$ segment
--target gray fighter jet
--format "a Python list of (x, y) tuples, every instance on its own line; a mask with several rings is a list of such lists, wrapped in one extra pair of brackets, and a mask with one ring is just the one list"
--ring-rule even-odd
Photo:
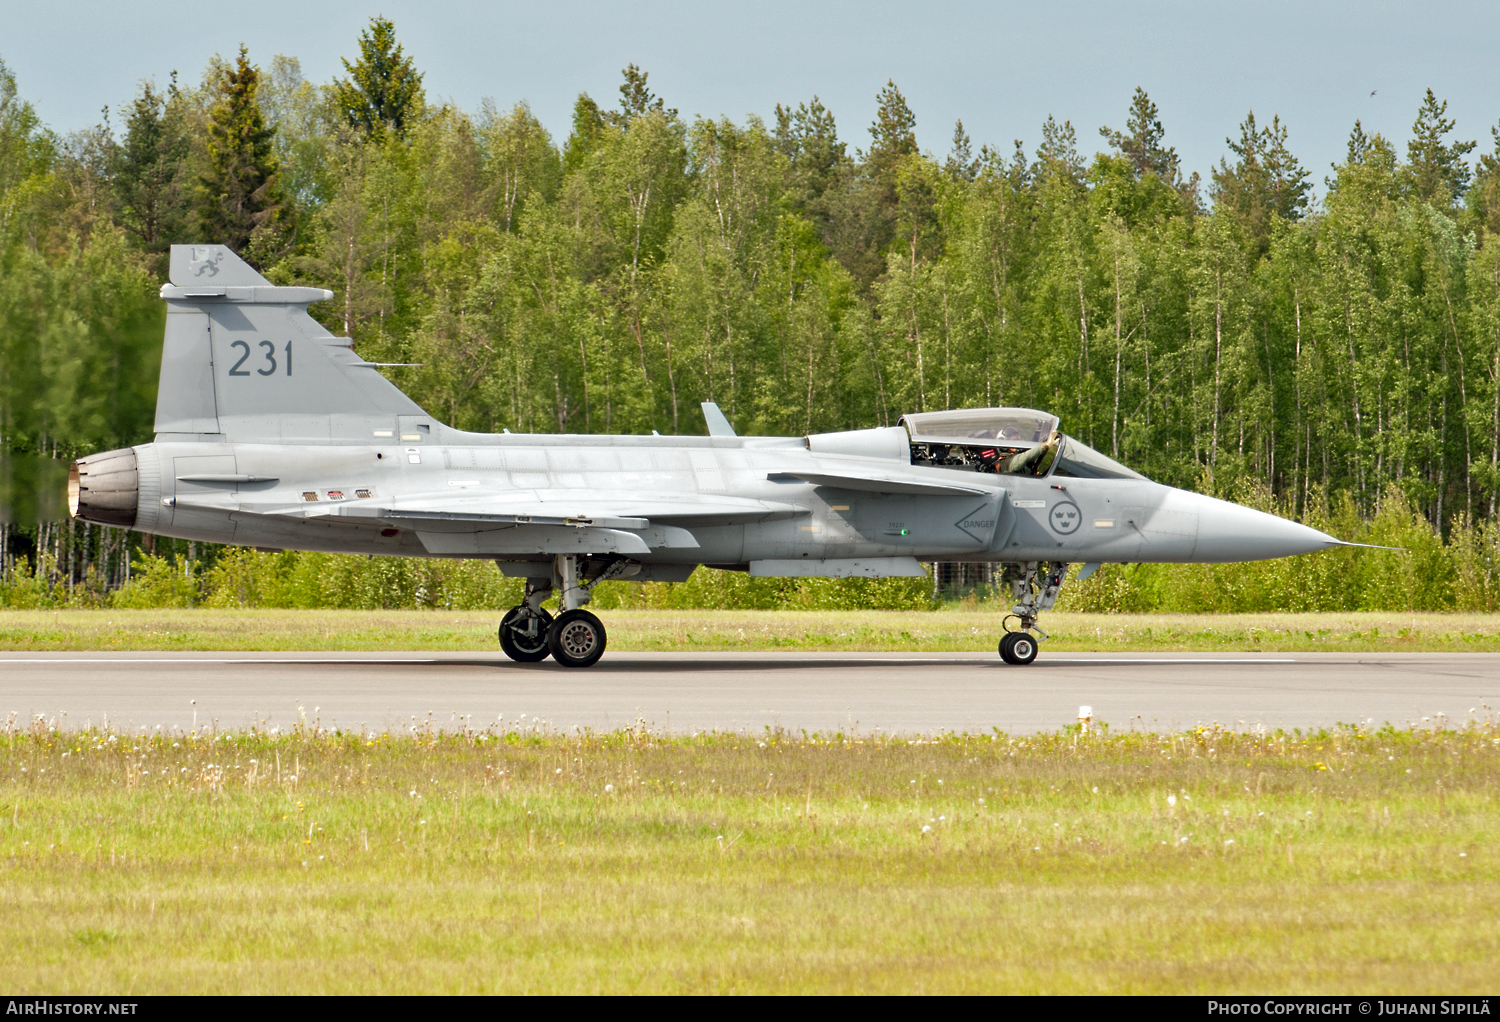
[[(922, 576), (921, 560), (1004, 562), (1015, 599), (998, 651), (1009, 664), (1030, 664), (1038, 653), (1038, 614), (1053, 606), (1071, 563), (1082, 563), (1081, 579), (1106, 562), (1227, 562), (1283, 557), (1346, 544), (1312, 528), (1217, 499), (1157, 484), (1059, 431), (1056, 416), (1026, 408), (991, 408), (907, 414), (897, 426), (794, 437), (739, 437), (715, 404), (704, 404), (707, 437), (481, 434), (452, 429), (432, 417), (307, 313), (308, 304), (334, 297), (324, 289), (273, 286), (224, 246), (172, 246), (169, 283), (160, 290), (168, 309), (153, 443), (79, 458), (70, 471), (69, 511), (83, 520), (167, 536), (254, 547), (384, 555), (494, 559), (506, 576), (525, 578), (524, 599), (499, 624), (499, 645), (514, 660), (590, 667), (605, 651), (606, 629), (585, 607), (596, 584), (607, 579), (683, 581), (699, 564), (767, 576)], [(554, 619), (541, 604), (555, 593), (562, 609)]]

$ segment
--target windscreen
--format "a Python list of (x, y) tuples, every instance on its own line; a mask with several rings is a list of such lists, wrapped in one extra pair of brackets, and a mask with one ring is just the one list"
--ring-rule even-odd
[(1067, 436), (1056, 462), (1055, 475), (1076, 478), (1121, 479), (1142, 479), (1146, 478), (1071, 437)]
[(967, 409), (907, 414), (902, 419), (914, 443), (930, 440), (957, 442), (968, 440), (1023, 444), (1043, 443), (1059, 422), (1055, 416), (1036, 410), (1020, 408), (990, 408), (986, 409)]

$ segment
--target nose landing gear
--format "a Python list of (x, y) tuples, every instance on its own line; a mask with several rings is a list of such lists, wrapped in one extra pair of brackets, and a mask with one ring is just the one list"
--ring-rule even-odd
[[(1012, 565), (1007, 573), (1016, 601), (1005, 621), (1007, 631), (1000, 641), (998, 651), (1004, 663), (1020, 666), (1030, 664), (1036, 659), (1040, 640), (1047, 636), (1036, 624), (1040, 613), (1054, 607), (1069, 566), (1066, 562), (1028, 562), (1021, 565)], [(1010, 623), (1014, 619), (1020, 626), (1012, 630)]]

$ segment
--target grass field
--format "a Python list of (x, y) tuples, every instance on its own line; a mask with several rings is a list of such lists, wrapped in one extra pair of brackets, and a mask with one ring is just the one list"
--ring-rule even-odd
[(314, 992), (1492, 992), (1500, 983), (1500, 820), (1495, 805), (1500, 726), (1479, 718), (1445, 730), (1243, 735), (1208, 729), (1170, 735), (1066, 731), (1043, 737), (949, 736), (912, 742), (859, 736), (421, 733), (399, 737), (332, 734), (311, 725), (294, 733), (140, 737), (102, 732), (15, 731), (0, 740), (0, 986), (29, 993)]
[[(0, 610), (0, 650), (420, 650), (495, 651), (497, 611), (183, 610)], [(1500, 651), (1500, 615), (1372, 612), (1368, 613), (1178, 615), (1046, 614), (1041, 622), (1051, 636), (1042, 649), (1058, 651), (1107, 650), (1424, 651)], [(732, 611), (602, 610), (611, 650), (885, 650), (994, 652), (1001, 630), (1001, 614), (985, 611)]]

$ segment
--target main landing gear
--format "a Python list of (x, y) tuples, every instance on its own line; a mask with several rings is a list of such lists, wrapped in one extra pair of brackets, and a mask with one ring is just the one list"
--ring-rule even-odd
[[(550, 577), (526, 578), (524, 602), (507, 612), (499, 627), (499, 642), (507, 657), (520, 662), (538, 662), (550, 656), (564, 667), (590, 667), (599, 660), (606, 648), (607, 638), (605, 627), (598, 617), (581, 608), (590, 600), (592, 587), (608, 578), (622, 577), (630, 572), (625, 561), (613, 562), (587, 582), (580, 581), (578, 555), (556, 555)], [(559, 592), (563, 612), (554, 619), (542, 606), (555, 589)]]
[[(1016, 602), (1004, 622), (1006, 633), (1000, 641), (998, 652), (1003, 661), (1017, 666), (1030, 664), (1037, 658), (1039, 643), (1047, 634), (1037, 626), (1038, 614), (1054, 606), (1070, 565), (1063, 562), (1028, 562), (1024, 564), (1008, 565), (1004, 581), (1010, 582)], [(1012, 627), (1011, 621), (1016, 621), (1019, 627)]]

